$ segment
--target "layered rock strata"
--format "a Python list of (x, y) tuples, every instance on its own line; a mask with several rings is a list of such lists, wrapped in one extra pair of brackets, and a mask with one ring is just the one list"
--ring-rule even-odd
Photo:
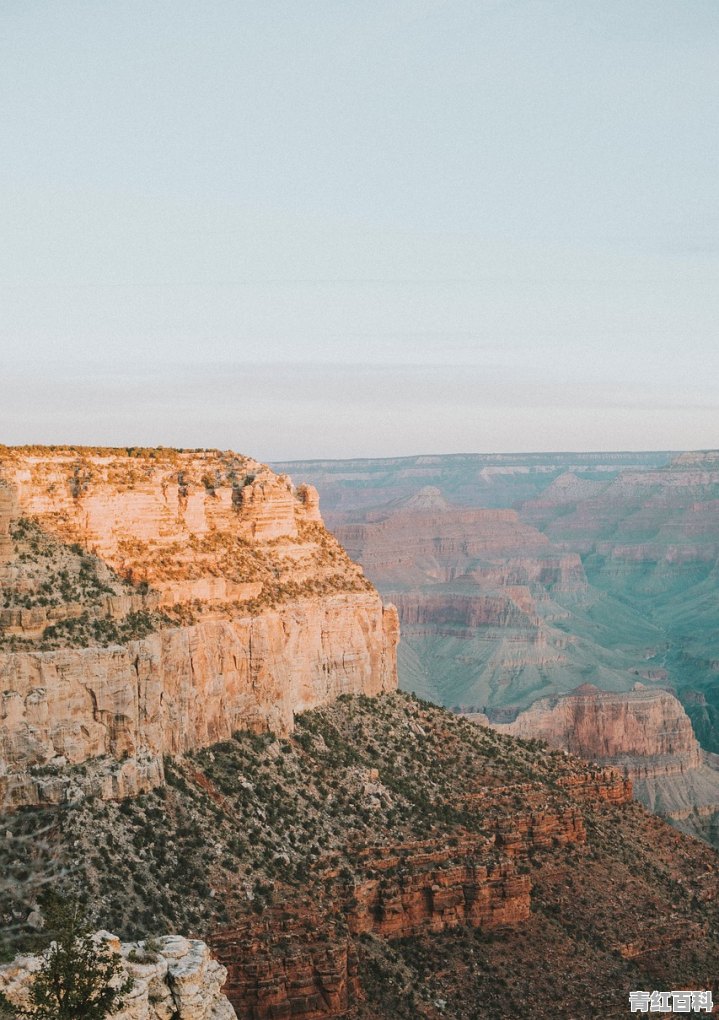
[[(391, 940), (465, 928), (502, 929), (525, 922), (530, 918), (532, 883), (526, 864), (538, 854), (560, 855), (563, 847), (583, 845), (586, 841), (585, 823), (579, 806), (553, 809), (507, 813), (493, 822), (490, 836), (467, 835), (452, 842), (429, 840), (391, 847), (367, 847), (356, 854), (356, 873), (349, 886), (343, 886), (335, 872), (324, 875), (323, 888), (335, 899), (332, 918), (317, 911), (297, 909), (289, 900), (284, 910), (267, 910), (262, 918), (212, 936), (212, 948), (229, 972), (225, 990), (240, 1020), (315, 1020), (346, 1015), (361, 995), (353, 937), (368, 935)], [(631, 800), (631, 783), (609, 768), (577, 776), (570, 793), (577, 801), (618, 806)], [(478, 792), (470, 806), (494, 809), (506, 791), (497, 789)], [(519, 785), (511, 790), (512, 798), (532, 799), (531, 789)], [(337, 914), (345, 918), (338, 926)]]
[[(694, 734), (690, 720), (677, 698), (668, 691), (651, 689), (637, 683), (632, 691), (624, 693), (602, 691), (586, 683), (567, 696), (539, 699), (509, 723), (475, 714), (474, 719), (504, 733), (529, 739), (542, 739), (552, 748), (563, 749), (588, 760), (612, 765), (631, 778), (636, 796), (649, 808), (680, 823), (691, 821), (694, 816), (712, 817), (719, 811), (719, 771), (715, 756), (702, 751)], [(695, 824), (693, 830), (701, 834), (702, 824)]]
[(426, 487), (412, 496), (375, 509), (335, 515), (333, 527), (338, 538), (361, 563), (379, 590), (397, 606), (403, 635), (400, 671), (402, 685), (439, 700), (461, 704), (497, 704), (506, 699), (506, 687), (517, 688), (519, 671), (526, 673), (528, 685), (536, 686), (537, 674), (572, 669), (575, 655), (567, 649), (566, 631), (554, 625), (571, 614), (557, 600), (581, 601), (586, 596), (587, 582), (579, 555), (554, 548), (540, 531), (522, 522), (513, 509), (466, 508), (448, 503), (438, 488)]
[(162, 781), (162, 757), (219, 742), (240, 729), (290, 731), (294, 714), (346, 693), (373, 694), (396, 687), (397, 614), (392, 606), (383, 607), (377, 593), (320, 522), (316, 492), (306, 485), (295, 491), (288, 480), (245, 458), (213, 452), (39, 450), (0, 451), (0, 535), (23, 550), (17, 562), (0, 565), (6, 608), (0, 612), (0, 805), (55, 803), (85, 793), (116, 797), (139, 793)]

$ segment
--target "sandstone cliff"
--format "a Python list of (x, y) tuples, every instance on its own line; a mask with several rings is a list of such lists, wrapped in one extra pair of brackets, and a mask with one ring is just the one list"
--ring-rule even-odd
[[(155, 939), (150, 949), (145, 942), (123, 943), (107, 932), (99, 932), (95, 937), (107, 943), (112, 952), (120, 955), (124, 972), (134, 981), (132, 987), (125, 997), (123, 1009), (110, 1015), (113, 1020), (234, 1020), (236, 1013), (221, 990), (227, 975), (226, 969), (212, 959), (207, 946), (201, 941), (169, 936)], [(0, 967), (0, 988), (14, 1005), (27, 1006), (27, 991), (40, 964), (40, 957), (17, 957), (13, 963)]]
[(698, 768), (702, 762), (701, 751), (692, 730), (691, 724), (679, 701), (669, 691), (649, 689), (637, 683), (631, 692), (622, 693), (602, 691), (590, 684), (584, 684), (569, 694), (554, 698), (541, 698), (519, 714), (513, 722), (492, 722), (497, 730), (511, 735), (545, 740), (551, 747), (562, 748), (589, 760), (606, 762), (627, 769), (634, 775), (671, 775)]
[(647, 688), (637, 683), (631, 692), (606, 692), (586, 683), (569, 694), (560, 697), (539, 699), (510, 722), (484, 716), (473, 717), (479, 722), (490, 725), (498, 731), (528, 739), (542, 739), (551, 747), (565, 749), (587, 760), (611, 765), (624, 771), (632, 780), (635, 794), (647, 807), (672, 819), (681, 827), (705, 838), (719, 810), (719, 772), (715, 756), (703, 752), (694, 734), (690, 720), (678, 699), (668, 691)]
[(0, 805), (53, 802), (90, 793), (109, 798), (139, 793), (162, 781), (162, 756), (212, 744), (239, 729), (290, 731), (294, 714), (348, 692), (376, 693), (396, 686), (397, 618), (320, 522), (316, 492), (306, 485), (294, 490), (289, 480), (248, 459), (219, 452), (46, 450), (0, 450), (0, 578), (6, 608), (0, 610)]

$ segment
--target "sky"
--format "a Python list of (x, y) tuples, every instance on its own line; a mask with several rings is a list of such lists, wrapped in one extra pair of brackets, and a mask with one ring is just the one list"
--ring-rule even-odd
[(705, 448), (719, 446), (719, 4), (714, 0), (124, 0), (1, 0), (0, 25), (0, 443), (72, 443), (233, 448), (263, 460), (466, 452)]

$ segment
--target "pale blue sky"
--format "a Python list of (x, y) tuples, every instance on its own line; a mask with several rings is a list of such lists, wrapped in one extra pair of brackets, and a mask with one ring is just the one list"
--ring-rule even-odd
[(719, 4), (714, 0), (332, 0), (109, 0), (102, 2), (6, 0), (0, 3), (0, 355), (5, 384), (0, 405), (0, 442), (92, 442), (233, 447), (265, 459), (503, 450), (716, 447), (719, 418)]

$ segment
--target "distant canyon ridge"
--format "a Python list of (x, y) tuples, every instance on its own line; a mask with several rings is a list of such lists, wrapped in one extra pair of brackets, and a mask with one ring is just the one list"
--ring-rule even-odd
[(293, 462), (274, 466), (318, 487), (327, 524), (382, 594), (398, 607), (402, 637), (399, 653), (399, 685), (511, 734), (539, 737), (587, 758), (625, 768), (642, 800), (684, 829), (719, 842), (719, 580), (719, 451), (424, 456), (373, 460)]

